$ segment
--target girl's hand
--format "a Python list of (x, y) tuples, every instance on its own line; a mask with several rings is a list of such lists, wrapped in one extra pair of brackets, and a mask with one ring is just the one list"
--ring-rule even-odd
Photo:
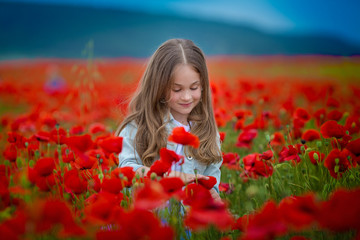
[(136, 174), (139, 174), (140, 177), (143, 177), (147, 175), (147, 173), (150, 169), (149, 167), (143, 166), (141, 167), (136, 170)]
[(211, 195), (215, 201), (221, 201), (221, 199), (219, 195), (213, 187), (210, 191)]
[(195, 182), (196, 178), (199, 179), (203, 179), (207, 180), (209, 178), (206, 176), (198, 174), (195, 176), (194, 174), (190, 174), (176, 171), (172, 171), (166, 176), (171, 177), (177, 177), (181, 178), (184, 183), (186, 184), (190, 183)]

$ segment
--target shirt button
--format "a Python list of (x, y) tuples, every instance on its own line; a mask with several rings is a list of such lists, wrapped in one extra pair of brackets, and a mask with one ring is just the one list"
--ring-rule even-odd
[(194, 158), (192, 156), (188, 156), (188, 159), (191, 160)]

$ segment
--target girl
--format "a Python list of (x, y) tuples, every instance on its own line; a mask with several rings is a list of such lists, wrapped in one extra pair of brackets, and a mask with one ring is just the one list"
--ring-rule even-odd
[[(209, 179), (207, 176), (214, 176), (218, 182), (210, 192), (215, 199), (219, 200), (220, 167), (222, 162), (222, 157), (220, 147), (220, 139), (214, 117), (208, 74), (204, 54), (192, 41), (181, 39), (171, 39), (162, 44), (151, 57), (137, 90), (129, 105), (129, 113), (117, 130), (117, 135), (123, 136), (123, 149), (119, 156), (119, 167), (130, 166), (140, 175), (146, 175), (153, 162), (159, 158), (159, 151), (163, 146), (174, 151), (178, 154), (184, 156), (184, 164), (180, 166), (174, 165), (169, 175), (180, 177), (186, 183), (193, 182), (197, 178)], [(200, 145), (197, 149), (166, 141), (174, 128), (182, 125), (186, 130), (199, 137)]]

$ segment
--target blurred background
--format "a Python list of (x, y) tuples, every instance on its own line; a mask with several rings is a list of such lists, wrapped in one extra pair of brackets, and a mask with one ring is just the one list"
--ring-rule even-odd
[(279, 0), (275, 1), (267, 0), (158, 0), (154, 1), (144, 0), (123, 1), (119, 0), (20, 0), (6, 1), (0, 0), (0, 60), (32, 58), (84, 58), (82, 51), (89, 41), (94, 42), (94, 57), (101, 58), (136, 57), (145, 58), (150, 56), (160, 44), (170, 38), (186, 38), (191, 39), (202, 48), (206, 55), (330, 55), (351, 56), (360, 54), (360, 33), (359, 29), (360, 17), (360, 0), (334, 0), (330, 1), (320, 0), (316, 1), (310, 0)]

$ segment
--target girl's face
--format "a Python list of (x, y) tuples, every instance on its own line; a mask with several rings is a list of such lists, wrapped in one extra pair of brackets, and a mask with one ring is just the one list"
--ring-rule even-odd
[(190, 113), (196, 106), (200, 102), (201, 96), (201, 83), (200, 76), (190, 65), (182, 64), (176, 66), (174, 70), (174, 79), (170, 92), (170, 99), (168, 103), (171, 113), (176, 120), (184, 124), (187, 124), (187, 118)]

